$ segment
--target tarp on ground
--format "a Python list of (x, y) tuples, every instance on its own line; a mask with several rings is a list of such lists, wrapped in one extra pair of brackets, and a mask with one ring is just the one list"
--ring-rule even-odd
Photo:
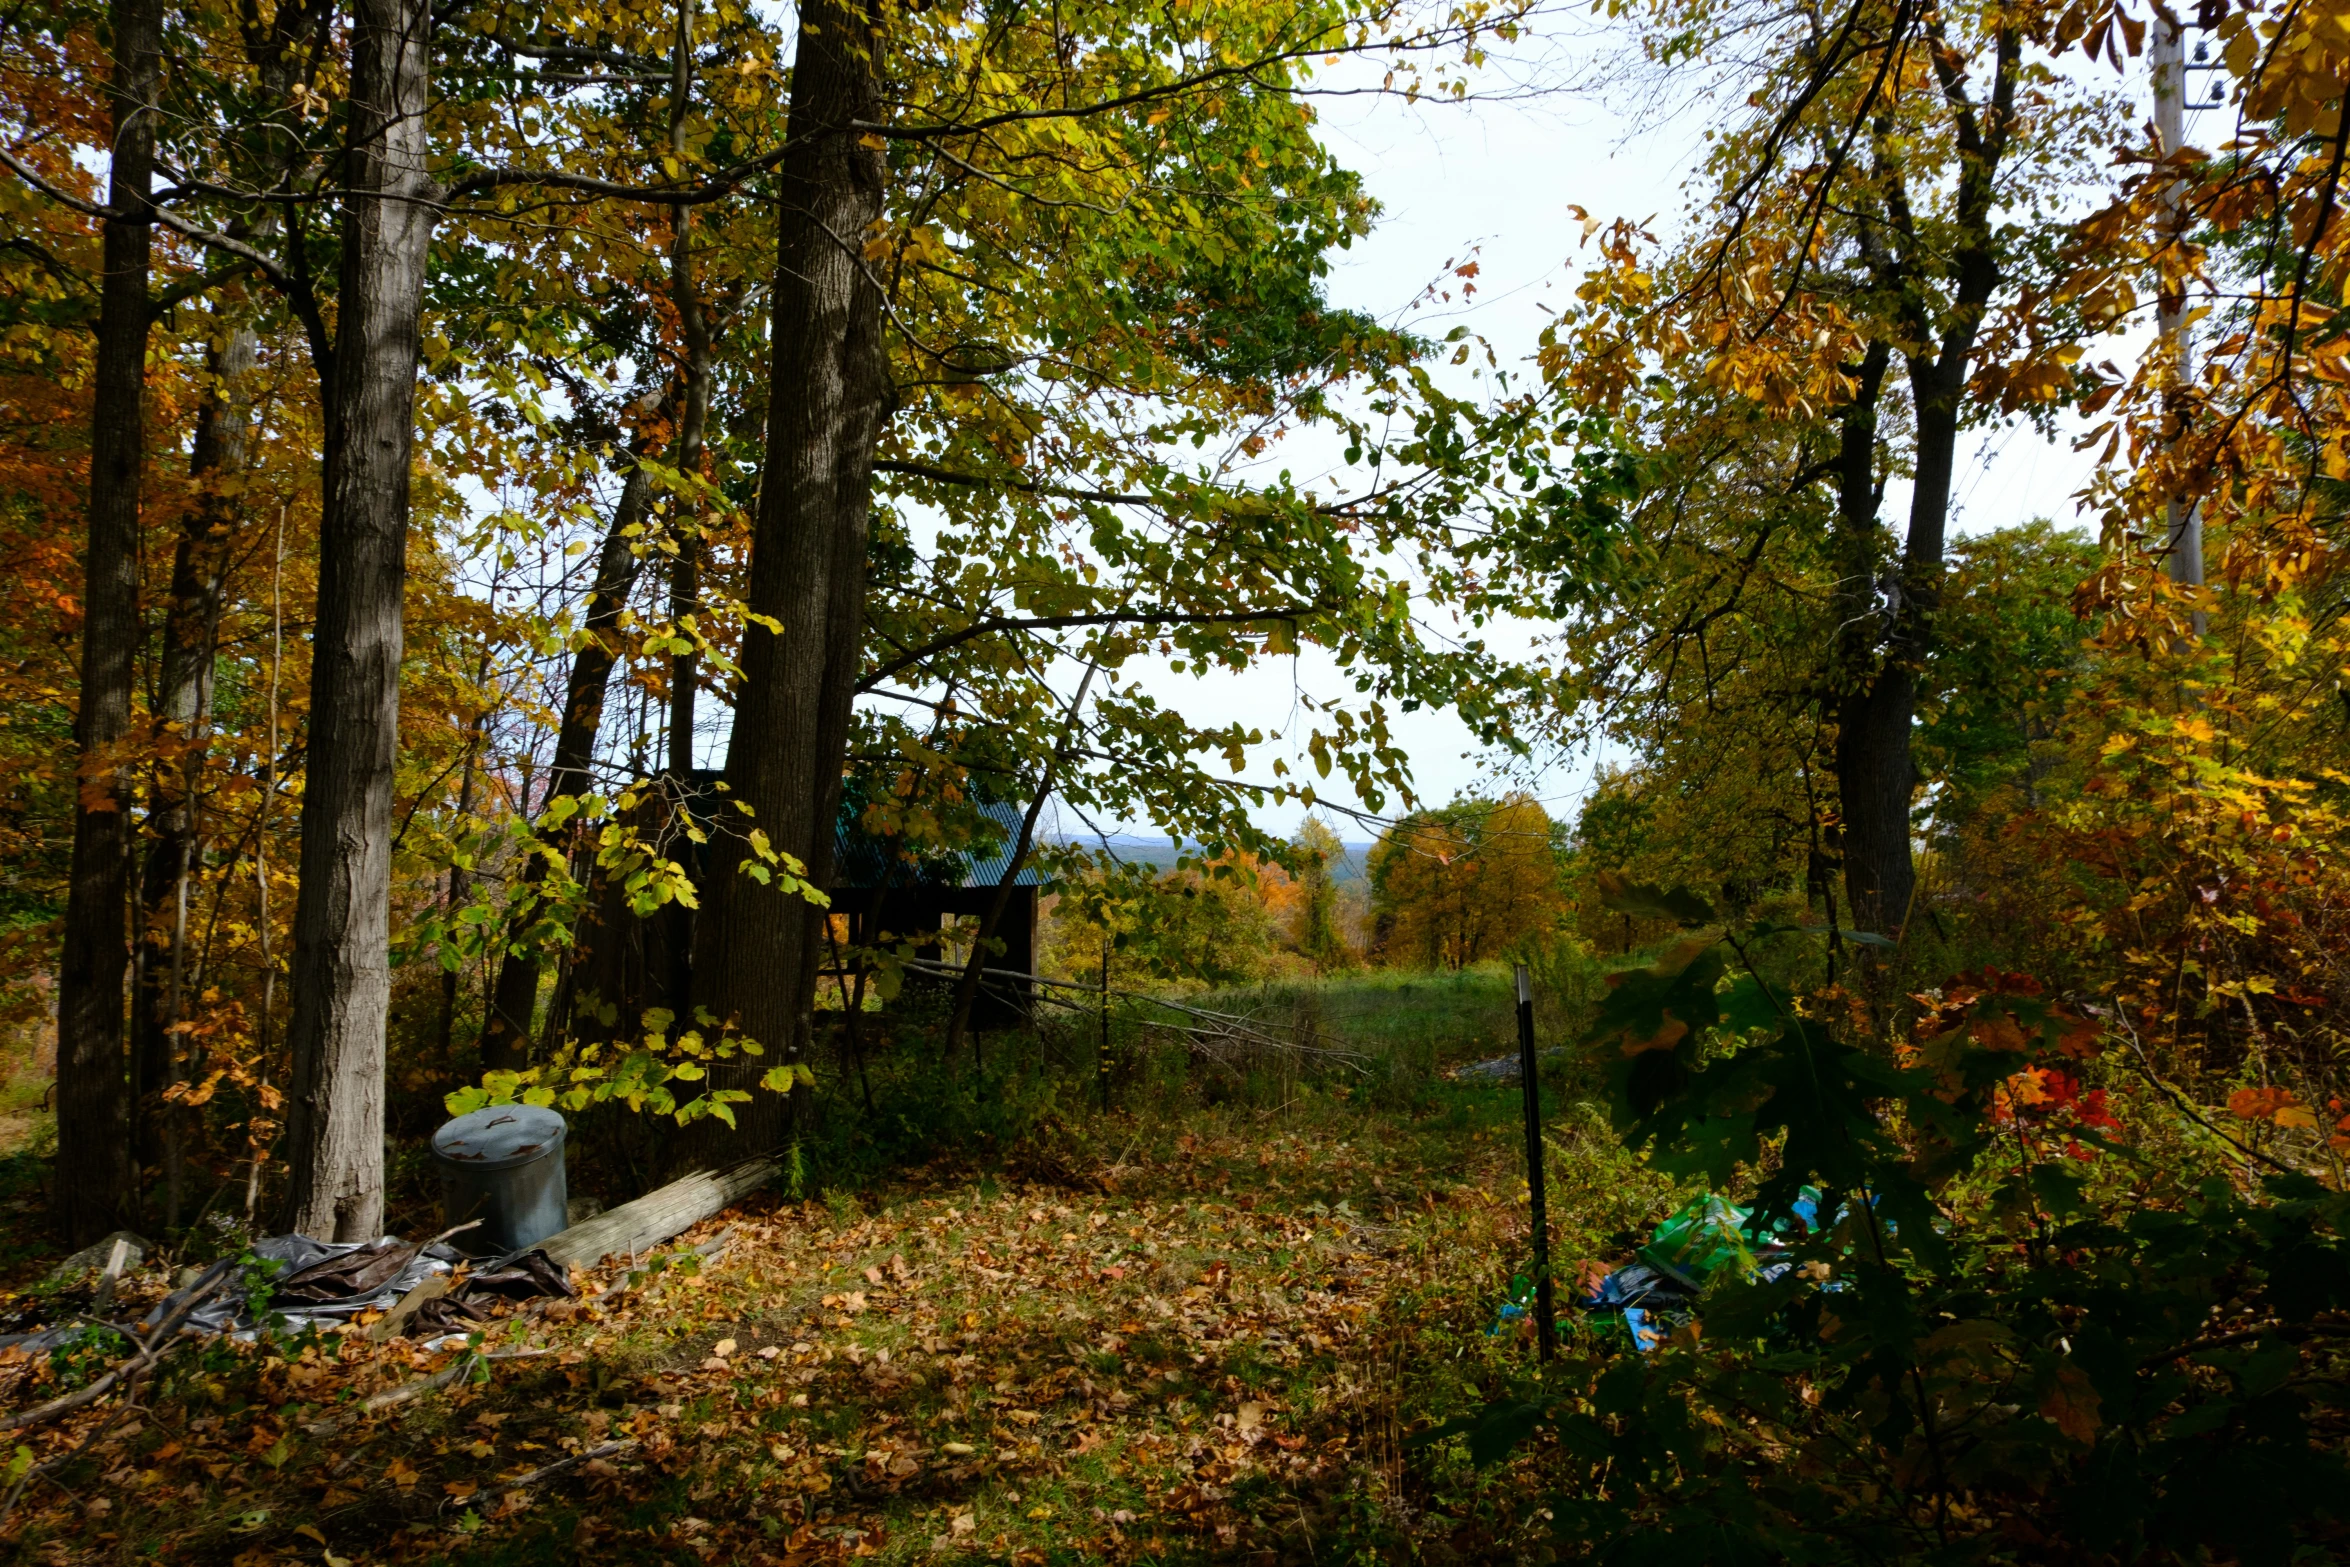
[[(1726, 1272), (1737, 1278), (1773, 1278), (1787, 1267), (1782, 1226), (1765, 1230), (1755, 1222), (1751, 1210), (1710, 1192), (1688, 1203), (1660, 1222), (1633, 1262), (1606, 1273), (1577, 1302), (1588, 1312), (1620, 1315), (1638, 1348), (1645, 1351), (1661, 1340), (1665, 1325), (1686, 1321), (1696, 1299), (1714, 1278)], [(1794, 1206), (1796, 1218), (1807, 1230), (1816, 1226), (1820, 1192), (1807, 1186)]]

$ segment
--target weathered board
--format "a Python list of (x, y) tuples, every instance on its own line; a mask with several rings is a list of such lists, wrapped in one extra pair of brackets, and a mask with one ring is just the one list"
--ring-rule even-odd
[(610, 1255), (640, 1255), (766, 1184), (781, 1168), (774, 1157), (754, 1157), (717, 1171), (698, 1171), (667, 1184), (635, 1200), (578, 1223), (538, 1243), (541, 1249), (560, 1266), (591, 1268)]

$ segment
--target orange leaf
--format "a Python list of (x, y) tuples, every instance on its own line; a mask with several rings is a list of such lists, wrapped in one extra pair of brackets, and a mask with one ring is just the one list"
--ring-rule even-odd
[[(2289, 1090), (2274, 1085), (2263, 1087), (2245, 1087), (2231, 1094), (2227, 1106), (2231, 1114), (2248, 1121), (2272, 1120), (2281, 1125), (2315, 1125), (2314, 1119), (2298, 1103)], [(2297, 1119), (2287, 1120), (2287, 1115), (2295, 1115)]]
[(2041, 1398), (2039, 1412), (2058, 1426), (2068, 1438), (2085, 1445), (2093, 1442), (2101, 1421), (2100, 1413), (2101, 1397), (2078, 1366), (2067, 1364), (2058, 1371), (2054, 1381)]
[(1667, 1050), (1672, 1048), (1690, 1031), (1687, 1023), (1674, 1017), (1668, 1011), (1664, 1013), (1664, 1022), (1656, 1034), (1645, 1040), (1626, 1039), (1621, 1052), (1628, 1057), (1656, 1050)]

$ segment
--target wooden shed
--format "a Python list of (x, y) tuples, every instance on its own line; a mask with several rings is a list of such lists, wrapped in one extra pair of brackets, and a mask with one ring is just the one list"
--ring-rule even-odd
[[(1008, 802), (980, 807), (1003, 830), (993, 852), (937, 854), (910, 865), (886, 842), (863, 832), (845, 808), (836, 835), (834, 874), (829, 887), (834, 913), (847, 917), (851, 942), (862, 946), (913, 939), (918, 953), (935, 957), (940, 950), (937, 935), (949, 915), (983, 919), (997, 895), (1021, 828), (1022, 810)], [(1022, 975), (1035, 974), (1040, 878), (1033, 865), (1024, 865), (1013, 881), (1009, 901), (992, 934), (1004, 947), (985, 966)], [(984, 1030), (1024, 1027), (1031, 1021), (1034, 987), (1026, 981), (989, 978), (973, 1009), (972, 1027)]]

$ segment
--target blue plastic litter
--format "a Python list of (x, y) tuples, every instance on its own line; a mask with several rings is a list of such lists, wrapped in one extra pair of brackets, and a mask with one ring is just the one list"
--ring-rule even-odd
[(1661, 1223), (1635, 1261), (1609, 1272), (1576, 1303), (1587, 1313), (1620, 1316), (1635, 1348), (1645, 1354), (1690, 1319), (1699, 1294), (1714, 1272), (1727, 1266), (1744, 1276), (1768, 1281), (1783, 1276), (1792, 1265), (1783, 1239), (1800, 1225), (1806, 1233), (1818, 1229), (1819, 1192), (1807, 1187), (1792, 1207), (1793, 1220), (1783, 1218), (1766, 1227), (1752, 1220), (1750, 1211), (1711, 1195), (1695, 1200)]

